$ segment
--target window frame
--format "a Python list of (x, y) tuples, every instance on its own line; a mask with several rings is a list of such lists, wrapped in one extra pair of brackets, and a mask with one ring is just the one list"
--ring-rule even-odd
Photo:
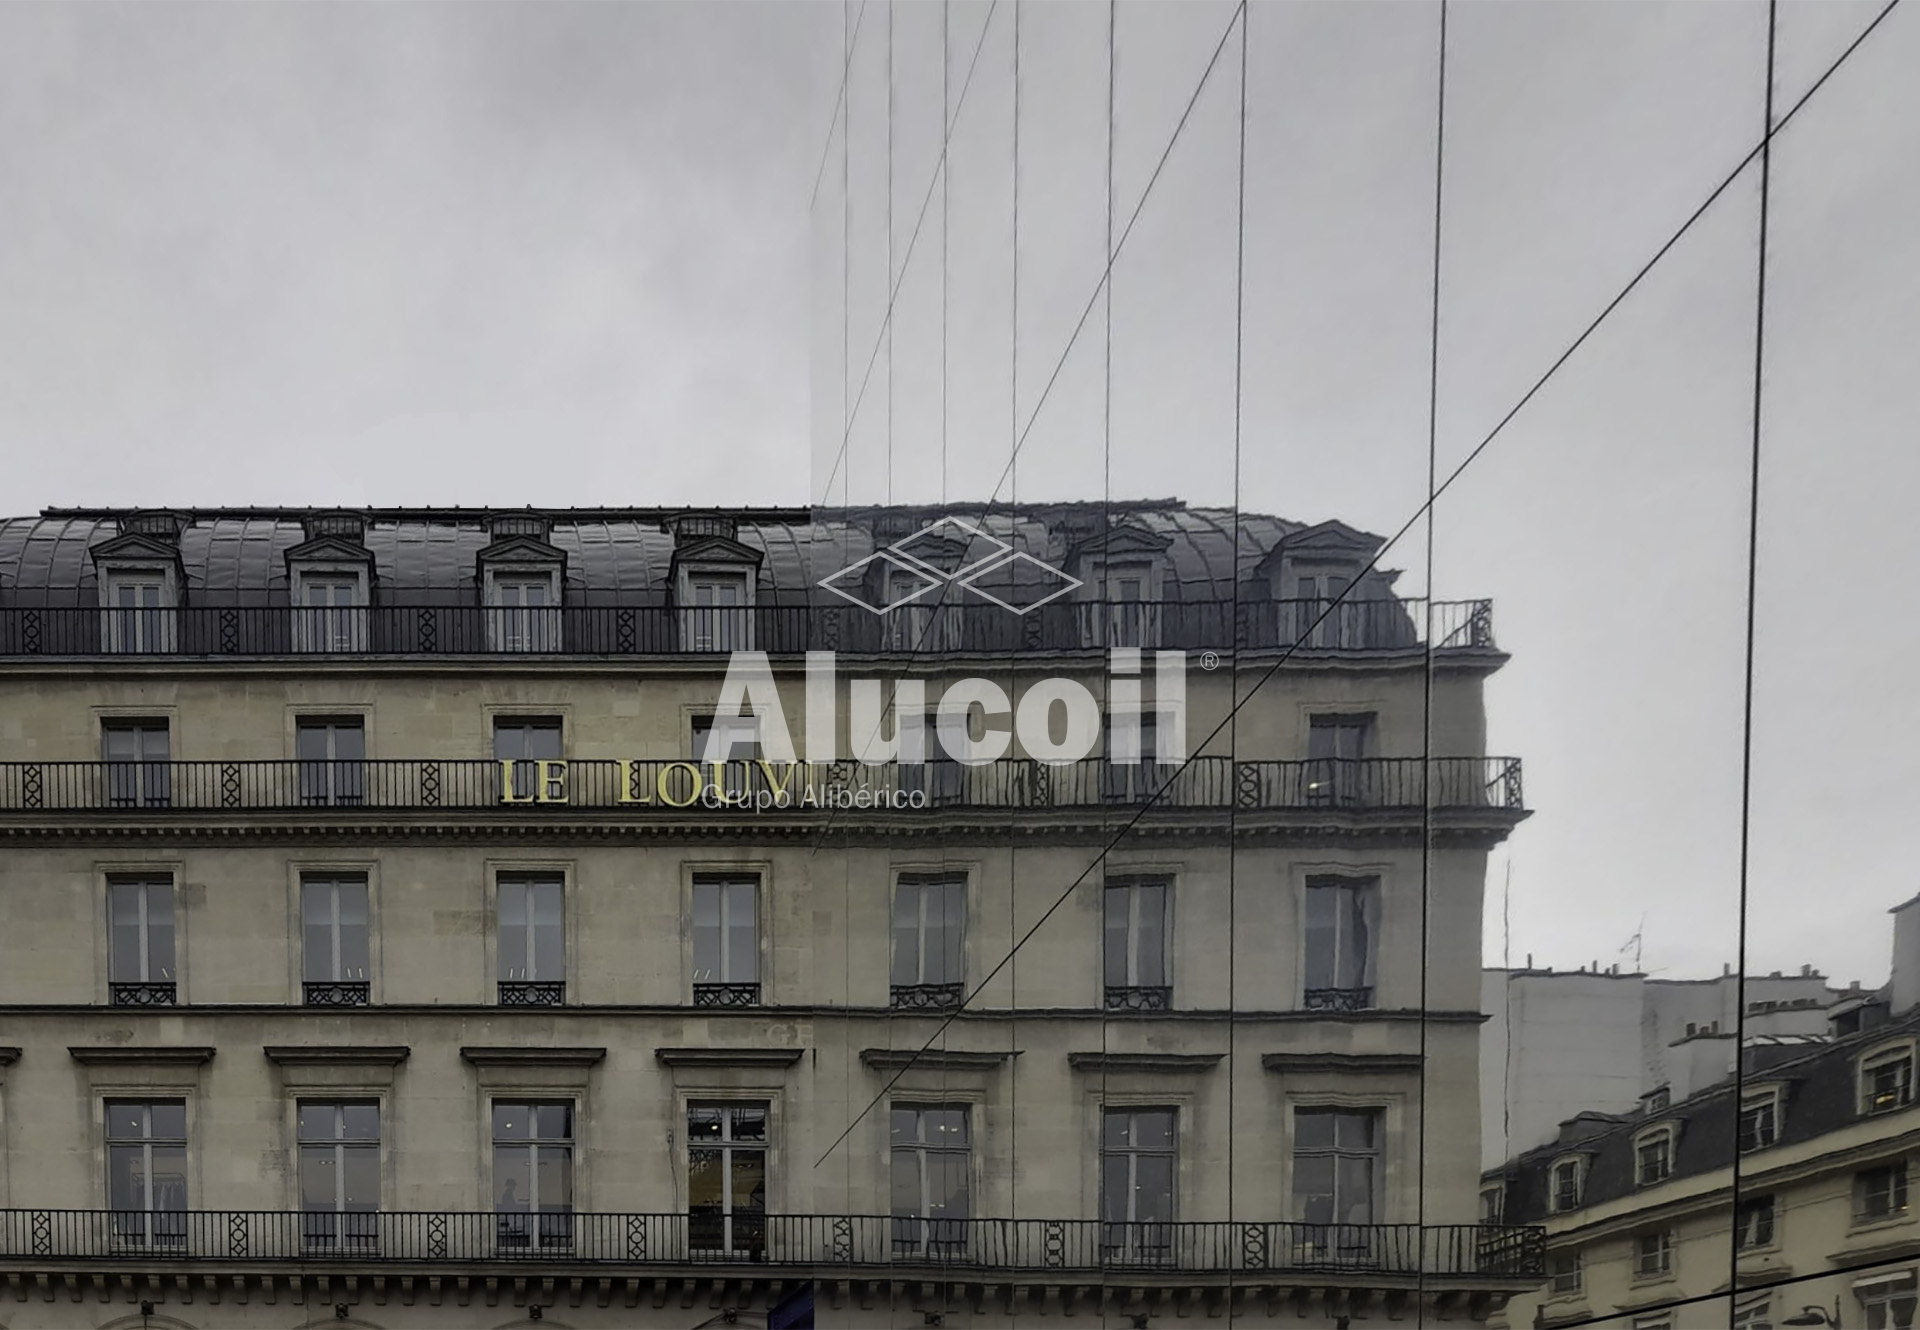
[[(1331, 1229), (1372, 1228), (1381, 1225), (1387, 1210), (1387, 1110), (1385, 1105), (1350, 1103), (1293, 1103), (1288, 1123), (1289, 1163), (1289, 1193), (1287, 1204), (1291, 1223), (1306, 1227)], [(1306, 1218), (1299, 1210), (1300, 1164), (1303, 1158), (1332, 1158), (1336, 1218), (1323, 1223)], [(1342, 1162), (1359, 1158), (1369, 1162), (1368, 1176), (1367, 1219), (1358, 1223), (1338, 1217), (1341, 1191)], [(1369, 1118), (1373, 1142), (1363, 1150), (1340, 1146), (1339, 1139), (1341, 1116)], [(1331, 1117), (1332, 1144), (1324, 1147), (1301, 1147), (1300, 1120), (1307, 1115)]]
[[(1107, 875), (1101, 886), (1101, 980), (1103, 1004), (1106, 1010), (1164, 1010), (1173, 1007), (1174, 969), (1174, 909), (1175, 879), (1172, 873), (1128, 872)], [(1142, 914), (1142, 887), (1160, 890), (1158, 976), (1155, 983), (1144, 982), (1141, 930)], [(1126, 897), (1126, 919), (1123, 931), (1124, 971), (1121, 983), (1115, 984), (1108, 970), (1108, 945), (1116, 894)]]
[[(762, 1006), (766, 980), (765, 931), (765, 874), (757, 868), (733, 869), (697, 865), (689, 875), (687, 903), (689, 989), (694, 1006)], [(729, 936), (731, 888), (744, 886), (750, 890), (753, 976), (744, 978), (731, 974)], [(703, 978), (699, 964), (701, 942), (700, 899), (705, 890), (719, 890), (717, 944), (721, 973)], [(703, 989), (711, 990), (703, 1002)]]
[[(367, 564), (320, 561), (308, 562), (295, 560), (290, 570), (289, 602), (293, 612), (293, 643), (296, 654), (361, 654), (369, 650), (370, 586)], [(308, 589), (323, 585), (346, 585), (351, 591), (348, 605), (308, 605)], [(338, 632), (344, 624), (344, 637)]]
[[(112, 713), (98, 716), (101, 761), (105, 772), (107, 804), (113, 807), (172, 807), (173, 717), (167, 714)], [(111, 736), (118, 734), (141, 736), (135, 741), (136, 755), (116, 757), (111, 752)], [(155, 757), (147, 752), (147, 739), (156, 733), (161, 736), (163, 754)], [(123, 783), (133, 786), (133, 794), (124, 797), (118, 792)]]
[[(371, 729), (364, 711), (299, 711), (292, 715), (289, 753), (296, 765), (297, 795), (303, 807), (355, 807), (367, 804)], [(306, 757), (302, 755), (302, 736), (324, 732), (328, 757)], [(338, 757), (338, 735), (358, 729), (360, 737), (360, 757)]]
[[(504, 1247), (571, 1248), (575, 1216), (582, 1212), (579, 1164), (581, 1102), (577, 1095), (531, 1087), (508, 1088), (496, 1086), (484, 1091), (485, 1121), (489, 1165), (487, 1211), (495, 1216), (496, 1240)], [(528, 1150), (528, 1173), (533, 1194), (526, 1198), (525, 1210), (501, 1210), (501, 1151), (524, 1147)], [(538, 1195), (541, 1149), (562, 1150), (567, 1163), (567, 1200), (565, 1209), (541, 1209)], [(519, 1108), (527, 1113), (530, 1133), (525, 1138), (501, 1137), (497, 1117), (502, 1108)], [(533, 1134), (539, 1119), (536, 1109), (562, 1107), (567, 1112), (565, 1136), (543, 1137)], [(503, 1217), (521, 1214), (528, 1216), (565, 1216), (564, 1224), (528, 1223), (525, 1232), (512, 1234), (511, 1225), (500, 1223)]]
[[(498, 654), (552, 654), (564, 651), (562, 606), (564, 586), (561, 567), (556, 563), (504, 562), (485, 566), (482, 587), (482, 602), (488, 652)], [(543, 585), (548, 603), (535, 606), (505, 604), (502, 595), (507, 587), (522, 588)]]
[[(1582, 1207), (1584, 1203), (1584, 1185), (1589, 1162), (1588, 1156), (1580, 1154), (1567, 1154), (1555, 1158), (1548, 1168), (1548, 1214), (1569, 1213)], [(1573, 1199), (1564, 1205), (1561, 1200), (1562, 1192), (1559, 1179), (1563, 1169), (1571, 1169)]]
[[(756, 620), (758, 568), (744, 563), (694, 561), (678, 567), (675, 588), (680, 648), (683, 653), (708, 655), (754, 650)], [(712, 605), (702, 606), (695, 603), (696, 587), (702, 583), (735, 582), (743, 593), (739, 607)], [(725, 618), (714, 612), (738, 608), (740, 623), (732, 632)]]
[[(377, 931), (374, 885), (370, 871), (361, 865), (329, 867), (309, 865), (296, 867), (296, 913), (302, 1006), (371, 1006)], [(309, 888), (330, 888), (331, 911), (329, 970), (336, 972), (332, 978), (312, 978), (313, 958), (308, 946), (307, 925), (307, 901)], [(344, 973), (342, 909), (340, 887), (357, 886), (363, 895), (365, 911), (365, 963), (357, 979)]]
[[(681, 1124), (685, 1130), (685, 1148), (680, 1154), (681, 1177), (687, 1188), (688, 1248), (703, 1253), (748, 1254), (766, 1249), (766, 1215), (774, 1213), (776, 1105), (773, 1094), (719, 1092), (688, 1092), (681, 1104)], [(693, 1152), (697, 1149), (719, 1150), (722, 1160), (721, 1176), (726, 1197), (719, 1208), (721, 1247), (695, 1247), (694, 1208), (692, 1200)], [(762, 1200), (757, 1212), (749, 1205), (743, 1210), (732, 1195), (732, 1156), (735, 1149), (760, 1152)], [(733, 1136), (733, 1111), (756, 1109), (761, 1111), (764, 1133), (758, 1142)], [(701, 1111), (718, 1111), (723, 1134), (710, 1145), (696, 1145), (693, 1133), (694, 1113)], [(736, 1226), (743, 1216), (748, 1218), (744, 1243)], [(751, 1218), (757, 1214), (759, 1221), (757, 1235)]]
[[(1915, 1101), (1916, 1043), (1911, 1038), (1878, 1045), (1861, 1053), (1856, 1061), (1857, 1094), (1857, 1114), (1862, 1117), (1877, 1116), (1912, 1107)], [(1904, 1076), (1897, 1075), (1895, 1088), (1888, 1094), (1877, 1094), (1870, 1088), (1874, 1073), (1884, 1068), (1896, 1068), (1904, 1066)]]
[[(1748, 1087), (1741, 1092), (1736, 1130), (1737, 1148), (1742, 1155), (1769, 1148), (1780, 1143), (1783, 1131), (1785, 1099), (1784, 1085), (1773, 1084)], [(1769, 1124), (1767, 1139), (1759, 1140), (1757, 1130), (1751, 1133), (1756, 1139), (1749, 1145), (1748, 1118), (1754, 1116), (1756, 1126), (1763, 1120)]]
[[(117, 1217), (109, 1231), (115, 1248), (157, 1250), (185, 1247), (188, 1237), (184, 1215), (190, 1211), (195, 1190), (193, 1137), (192, 1096), (177, 1090), (169, 1091), (129, 1088), (99, 1094), (99, 1102), (105, 1208)], [(117, 1203), (114, 1194), (116, 1152), (132, 1146), (140, 1147), (147, 1187), (147, 1205), (142, 1208)], [(179, 1146), (181, 1203), (178, 1208), (156, 1207), (153, 1203), (153, 1148), (156, 1143)], [(161, 1137), (152, 1132), (152, 1109), (162, 1105), (180, 1107), (181, 1134)], [(143, 1130), (138, 1137), (116, 1136), (113, 1126), (115, 1108), (137, 1107), (143, 1110)], [(171, 1226), (165, 1233), (154, 1233), (151, 1217), (158, 1214), (181, 1214), (177, 1229)], [(123, 1232), (117, 1216), (143, 1216), (137, 1232)]]
[[(97, 569), (97, 584), (101, 615), (101, 644), (104, 654), (148, 655), (177, 653), (179, 646), (180, 581), (178, 571), (170, 562), (132, 560), (127, 562), (116, 561)], [(154, 586), (156, 603), (151, 606), (120, 606), (118, 593), (124, 588)], [(149, 616), (127, 620), (126, 615)]]
[[(1674, 1179), (1676, 1173), (1677, 1147), (1680, 1134), (1678, 1123), (1669, 1121), (1651, 1125), (1633, 1134), (1631, 1142), (1634, 1184), (1636, 1190), (1657, 1186)], [(1656, 1176), (1648, 1176), (1646, 1151), (1655, 1145), (1662, 1148), (1660, 1172)]]
[[(974, 1120), (975, 1105), (967, 1101), (909, 1096), (888, 1101), (888, 1212), (892, 1220), (892, 1245), (894, 1253), (964, 1252), (969, 1245), (970, 1227), (979, 1190), (977, 1136)], [(928, 1160), (933, 1157), (960, 1157), (964, 1215), (929, 1214)], [(958, 1147), (925, 1141), (925, 1115), (934, 1112), (959, 1113), (964, 1136)], [(918, 1210), (905, 1215), (896, 1208), (894, 1199), (897, 1171), (903, 1153), (912, 1156), (917, 1177)], [(894, 1113), (915, 1112), (921, 1130), (915, 1140), (901, 1144), (893, 1137)], [(944, 1223), (958, 1223), (958, 1238), (936, 1236), (947, 1231), (937, 1227)], [(903, 1222), (911, 1226), (917, 1237), (903, 1244), (901, 1236)]]
[[(1301, 878), (1298, 920), (1300, 1009), (1336, 1011), (1371, 1010), (1378, 1006), (1379, 956), (1384, 896), (1383, 876), (1379, 871), (1317, 868)], [(1313, 982), (1316, 950), (1310, 938), (1315, 892), (1337, 893), (1338, 897), (1357, 896), (1362, 925), (1366, 934), (1359, 961), (1358, 983), (1318, 985)], [(1345, 899), (1335, 899), (1335, 925), (1336, 947), (1346, 935)], [(1340, 980), (1340, 960), (1336, 961), (1331, 979)]]
[[(1911, 1216), (1910, 1178), (1906, 1158), (1883, 1161), (1854, 1171), (1851, 1189), (1851, 1226), (1857, 1228), (1907, 1221)], [(1877, 1190), (1873, 1178), (1885, 1173), (1887, 1206), (1883, 1211), (1869, 1210), (1867, 1203)]]
[(1736, 1251), (1744, 1253), (1772, 1250), (1780, 1245), (1780, 1215), (1776, 1196), (1770, 1192), (1762, 1195), (1743, 1197), (1735, 1207), (1734, 1220), (1736, 1235)]
[[(1872, 1327), (1874, 1308), (1888, 1308), (1897, 1300), (1904, 1299), (1916, 1302), (1916, 1311), (1920, 1313), (1920, 1270), (1911, 1268), (1900, 1271), (1875, 1274), (1856, 1280), (1851, 1289), (1854, 1299), (1861, 1306), (1861, 1325)], [(1884, 1318), (1887, 1324), (1892, 1324), (1892, 1317), (1888, 1314)]]
[[(170, 869), (113, 869), (104, 874), (104, 911), (105, 971), (109, 1005), (117, 1007), (161, 1006), (183, 1006), (184, 999), (180, 960), (183, 948), (182, 908), (176, 872)], [(139, 950), (139, 977), (120, 976), (115, 965), (116, 888), (141, 888), (137, 933)], [(168, 904), (171, 962), (157, 967), (168, 972), (154, 978), (155, 961), (150, 920), (150, 897), (155, 890), (164, 891)], [(158, 991), (163, 987), (170, 991), (164, 994)]]
[[(1584, 1291), (1584, 1263), (1582, 1250), (1575, 1248), (1559, 1251), (1551, 1251), (1547, 1254), (1548, 1298), (1560, 1298), (1576, 1296)], [(1555, 1263), (1562, 1260), (1568, 1261), (1571, 1267), (1566, 1271), (1555, 1270)], [(1570, 1281), (1563, 1284), (1563, 1278)]]
[(751, 730), (751, 754), (735, 755), (734, 750), (741, 741), (737, 736), (727, 738), (729, 756), (717, 760), (724, 762), (756, 762), (764, 756), (761, 719), (757, 712), (734, 716), (721, 716), (714, 710), (691, 712), (688, 719), (688, 760), (703, 766), (711, 765), (701, 742), (703, 729), (710, 743), (716, 730), (733, 736), (737, 731)]
[[(1633, 1236), (1633, 1282), (1638, 1283), (1673, 1279), (1675, 1270), (1675, 1235), (1670, 1227), (1638, 1231)], [(1646, 1245), (1650, 1239), (1657, 1243), (1651, 1254), (1656, 1258), (1654, 1264), (1649, 1264), (1649, 1252)]]
[[(1170, 1253), (1173, 1226), (1181, 1222), (1182, 1144), (1183, 1120), (1190, 1109), (1177, 1101), (1123, 1102), (1107, 1100), (1098, 1103), (1096, 1126), (1095, 1200), (1103, 1252), (1123, 1252), (1122, 1260), (1157, 1261)], [(1170, 1148), (1163, 1150), (1135, 1145), (1120, 1149), (1108, 1149), (1107, 1126), (1110, 1116), (1125, 1115), (1132, 1119), (1148, 1114), (1166, 1114), (1170, 1119)], [(1141, 1158), (1168, 1159), (1167, 1217), (1139, 1219), (1136, 1204), (1139, 1191), (1139, 1166)], [(1108, 1219), (1107, 1166), (1110, 1156), (1128, 1160), (1127, 1218)], [(1164, 1241), (1140, 1241), (1144, 1237), (1161, 1237), (1147, 1231), (1165, 1227)], [(1121, 1242), (1112, 1242), (1112, 1228), (1124, 1228)], [(1129, 1138), (1137, 1136), (1137, 1122), (1129, 1128)]]
[[(577, 954), (571, 865), (542, 862), (518, 862), (502, 861), (489, 864), (487, 872), (489, 891), (487, 964), (489, 969), (488, 992), (493, 1006), (567, 1006), (574, 993), (572, 972)], [(516, 979), (503, 977), (507, 928), (504, 920), (502, 889), (507, 884), (558, 883), (560, 894), (559, 934), (561, 949), (560, 974), (550, 978), (528, 974)], [(510, 984), (530, 986), (511, 1001), (503, 1001), (503, 989)], [(535, 945), (531, 910), (528, 917), (528, 945)], [(530, 963), (526, 968), (531, 971), (537, 967)], [(557, 984), (557, 1001), (553, 993)]]
[[(942, 1009), (964, 999), (971, 967), (971, 917), (973, 912), (974, 874), (963, 868), (895, 869), (888, 896), (889, 978), (890, 1005)], [(957, 976), (929, 978), (927, 889), (938, 885), (957, 886), (960, 904)], [(910, 884), (919, 890), (914, 933), (916, 943), (911, 982), (902, 982), (899, 954), (902, 887)]]
[[(316, 1087), (309, 1093), (296, 1094), (293, 1104), (294, 1170), (295, 1207), (302, 1216), (302, 1249), (321, 1245), (330, 1250), (376, 1249), (379, 1233), (378, 1219), (349, 1225), (343, 1218), (349, 1215), (379, 1216), (386, 1208), (387, 1177), (384, 1098), (376, 1095), (345, 1093), (320, 1093)], [(304, 1164), (309, 1150), (327, 1148), (330, 1140), (333, 1159), (334, 1206), (329, 1210), (309, 1208), (305, 1190)], [(346, 1209), (346, 1162), (349, 1151), (373, 1155), (375, 1174), (375, 1202), (371, 1210)], [(301, 1119), (307, 1109), (333, 1109), (335, 1124), (334, 1137), (309, 1139), (301, 1134)], [(367, 1138), (345, 1136), (345, 1110), (350, 1107), (372, 1107), (375, 1131), (369, 1144)], [(332, 1215), (337, 1228), (324, 1244), (316, 1241), (307, 1216)]]

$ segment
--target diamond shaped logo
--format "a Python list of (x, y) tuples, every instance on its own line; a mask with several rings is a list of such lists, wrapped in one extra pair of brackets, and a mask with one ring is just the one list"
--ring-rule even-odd
[[(1013, 552), (1013, 546), (974, 525), (957, 518), (947, 517), (935, 521), (888, 547), (888, 552), (905, 558), (943, 580), (961, 578), (971, 571), (981, 569)], [(942, 568), (937, 561), (940, 555), (956, 548), (960, 551), (961, 565), (950, 570)]]
[(1083, 584), (1082, 579), (1075, 578), (1022, 552), (1016, 552), (956, 580), (964, 589), (1016, 614), (1023, 615), (1064, 595)]
[[(946, 579), (916, 563), (895, 556), (891, 550), (882, 549), (861, 559), (818, 583), (821, 587), (876, 614), (883, 614), (911, 602), (942, 585)], [(870, 568), (876, 564), (885, 569), (877, 579), (878, 589), (869, 587)], [(873, 603), (876, 595), (882, 603)]]

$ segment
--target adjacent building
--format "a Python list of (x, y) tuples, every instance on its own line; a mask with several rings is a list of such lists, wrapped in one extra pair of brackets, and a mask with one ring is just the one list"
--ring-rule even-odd
[[(1918, 898), (1895, 909), (1893, 980), (1881, 991), (1839, 990), (1817, 1007), (1782, 986), (1790, 976), (1748, 980), (1743, 1074), (1735, 1078), (1733, 1028), (1719, 1018), (1685, 1031), (1669, 1050), (1666, 1067), (1687, 1069), (1697, 1079), (1649, 1087), (1636, 1104), (1570, 1112), (1549, 1138), (1487, 1172), (1482, 1213), (1491, 1221), (1547, 1225), (1549, 1281), (1505, 1307), (1499, 1320), (1514, 1327), (1601, 1324), (1635, 1330), (1683, 1330), (1710, 1325), (1766, 1330), (1787, 1324), (1910, 1330), (1920, 1318), (1920, 1227), (1909, 1201), (1909, 1173), (1920, 1161), (1920, 1107), (1914, 1096), (1916, 1048), (1920, 1043), (1920, 915)], [(1618, 977), (1586, 975), (1588, 986)]]
[[(1020, 1326), (1061, 1318), (1132, 1326), (1185, 1315), (1294, 1326), (1487, 1317), (1543, 1276), (1540, 1228), (1478, 1221), (1480, 913), (1486, 855), (1523, 817), (1518, 760), (1485, 754), (1482, 685), (1500, 665), (1488, 604), (1407, 601), (1369, 564), (1381, 540), (1346, 528), (1155, 503), (865, 512), (55, 511), (0, 526), (0, 1323), (21, 1327), (688, 1327), (707, 1323)], [(972, 699), (972, 760), (891, 760), (885, 744), (950, 696)], [(1077, 757), (1068, 724), (1079, 689), (1095, 700), (1093, 748)], [(729, 668), (765, 659), (771, 689), (730, 701)]]

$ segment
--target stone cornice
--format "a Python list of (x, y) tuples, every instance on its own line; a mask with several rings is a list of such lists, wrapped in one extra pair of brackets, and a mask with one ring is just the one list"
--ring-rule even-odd
[(790, 1067), (796, 1065), (807, 1052), (801, 1048), (700, 1047), (656, 1048), (655, 1058), (665, 1066), (729, 1067)]
[[(771, 1017), (823, 1020), (914, 1019), (966, 1022), (1065, 1020), (1110, 1023), (1119, 1018), (1104, 1008), (966, 1008), (952, 1012), (906, 1013), (887, 1006), (827, 1006), (771, 1004), (750, 1009), (693, 1008), (685, 1005), (573, 1004), (560, 1008), (505, 1008), (485, 1003), (389, 1004), (359, 1010), (359, 1019), (486, 1018), (491, 1020), (618, 1017), (726, 1019), (761, 1025)], [(1126, 1024), (1137, 1026), (1218, 1022), (1281, 1024), (1390, 1024), (1479, 1025), (1490, 1018), (1484, 1013), (1472, 1011), (1367, 1010), (1352, 1012), (1285, 1010), (1179, 1009), (1125, 1015)], [(116, 1023), (126, 1020), (233, 1017), (255, 1022), (267, 1015), (309, 1021), (316, 1009), (299, 1004), (204, 1004), (159, 1008), (110, 1008), (95, 1004), (0, 1004), (0, 1015), (81, 1018), (111, 1016)]]
[(868, 1068), (878, 1070), (903, 1070), (910, 1068), (944, 1071), (996, 1070), (1018, 1055), (1021, 1050), (991, 1051), (888, 1049), (871, 1048), (860, 1051), (860, 1061)]
[(1424, 1064), (1420, 1054), (1267, 1053), (1261, 1056), (1262, 1067), (1269, 1072), (1294, 1073), (1333, 1072), (1343, 1074), (1389, 1073), (1418, 1073)]
[(176, 1045), (154, 1046), (117, 1045), (113, 1046), (70, 1046), (68, 1051), (73, 1060), (84, 1065), (202, 1065), (212, 1060), (216, 1051), (213, 1047)]
[(587, 1067), (603, 1062), (607, 1051), (604, 1047), (486, 1046), (461, 1046), (461, 1059), (475, 1066), (488, 1067), (559, 1066), (574, 1067)]
[(1075, 1071), (1107, 1074), (1114, 1073), (1182, 1074), (1210, 1071), (1224, 1059), (1225, 1053), (1180, 1054), (1164, 1053), (1117, 1053), (1073, 1052), (1068, 1054), (1068, 1065)]
[(19, 1059), (22, 1051), (19, 1047), (11, 1046), (0, 1046), (0, 1067), (11, 1065)]
[(381, 1065), (394, 1066), (407, 1060), (411, 1049), (407, 1046), (316, 1045), (286, 1046), (263, 1046), (262, 1052), (269, 1061), (282, 1066), (355, 1065)]

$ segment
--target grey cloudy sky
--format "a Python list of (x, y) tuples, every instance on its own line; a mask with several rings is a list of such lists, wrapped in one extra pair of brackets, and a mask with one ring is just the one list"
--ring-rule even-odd
[[(0, 436), (9, 511), (57, 503), (663, 503), (1171, 496), (1393, 532), (1425, 497), (1435, 6), (1256, 3), (1248, 29), (1245, 267), (1236, 279), (1239, 39), (1230, 39), (1114, 268), (1110, 361), (1104, 301), (1066, 351), (1100, 274), (1107, 221), (1106, 5), (1019, 5), (1019, 228), (1013, 227), (1014, 4), (943, 5), (121, 6), (0, 7)], [(1644, 918), (1647, 968), (1684, 976), (1735, 961), (1756, 180), (1742, 180), (1437, 506), (1432, 580), (1441, 599), (1489, 596), (1512, 663), (1490, 686), (1492, 750), (1524, 756), (1534, 818), (1511, 842), (1513, 952), (1560, 965), (1611, 959)], [(1886, 907), (1918, 891), (1920, 765), (1907, 664), (1920, 641), (1900, 570), (1920, 552), (1912, 527), (1920, 215), (1920, 18), (1903, 6), (1780, 138), (1774, 159), (1757, 677), (1750, 969), (1803, 964), (1876, 983), (1886, 972)], [(1451, 9), (1438, 448), (1443, 472), (1466, 453), (1760, 135), (1766, 10), (1758, 4), (1477, 3)], [(1116, 11), (1112, 215), (1124, 227), (1234, 11), (1224, 2), (1130, 3)], [(1878, 10), (1847, 0), (1782, 5), (1777, 100), (1789, 106)], [(845, 27), (859, 13), (846, 144), (828, 135)], [(937, 159), (943, 103), (957, 109), (948, 184), (911, 240)], [(1427, 585), (1422, 527), (1388, 557), (1411, 594)], [(1236, 297), (1245, 300), (1241, 448), (1233, 450)], [(842, 409), (877, 348), (877, 367), (849, 429)], [(891, 347), (879, 334), (891, 270), (900, 284)], [(828, 180), (808, 209), (824, 144)]]

